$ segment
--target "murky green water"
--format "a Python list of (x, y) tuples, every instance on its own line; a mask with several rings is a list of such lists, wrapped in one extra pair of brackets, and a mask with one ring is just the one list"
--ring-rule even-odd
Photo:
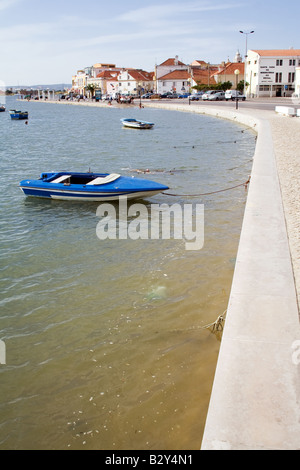
[[(17, 186), (23, 178), (35, 178), (43, 171), (62, 169), (77, 171), (104, 171), (136, 175), (135, 169), (148, 169), (153, 173), (142, 176), (170, 185), (170, 192), (180, 195), (206, 193), (245, 182), (251, 170), (255, 139), (251, 132), (229, 122), (198, 115), (152, 109), (92, 108), (57, 104), (17, 102), (11, 100), (6, 106), (26, 109), (30, 112), (29, 123), (10, 121), (8, 112), (0, 114), (1, 148), (1, 282), (0, 338), (6, 345), (6, 364), (0, 365), (0, 449), (182, 449), (199, 449), (201, 442), (221, 336), (201, 327), (213, 322), (227, 307), (246, 196), (244, 188), (197, 198), (160, 195), (143, 201), (148, 209), (152, 204), (203, 203), (205, 210), (205, 242), (202, 251), (186, 251), (184, 240), (99, 240), (96, 235), (98, 203), (75, 203), (25, 198)], [(120, 121), (121, 117), (139, 117), (156, 123), (151, 131), (123, 130)]]

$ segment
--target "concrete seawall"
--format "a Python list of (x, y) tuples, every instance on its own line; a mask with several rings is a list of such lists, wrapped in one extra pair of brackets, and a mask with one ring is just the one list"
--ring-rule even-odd
[(232, 120), (253, 128), (258, 136), (236, 263), (225, 324), (201, 449), (206, 450), (292, 450), (300, 448), (300, 339), (299, 314), (293, 269), (271, 130), (269, 119), (274, 113), (268, 111), (244, 110), (229, 111), (218, 107), (162, 105), (173, 110), (195, 112)]

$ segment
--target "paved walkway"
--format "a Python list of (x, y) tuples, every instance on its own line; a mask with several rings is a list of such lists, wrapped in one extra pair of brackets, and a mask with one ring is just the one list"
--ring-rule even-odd
[(298, 301), (300, 307), (300, 118), (293, 118), (277, 115), (272, 115), (270, 119), (272, 135), (273, 140), (278, 172), (282, 194), (283, 205), (285, 214), (289, 243), (293, 265)]

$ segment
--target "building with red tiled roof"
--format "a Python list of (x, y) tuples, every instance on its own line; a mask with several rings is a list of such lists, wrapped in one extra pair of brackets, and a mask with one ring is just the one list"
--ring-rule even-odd
[(188, 70), (188, 65), (184, 64), (183, 62), (179, 61), (178, 57), (176, 54), (175, 58), (170, 58), (165, 61), (159, 65), (155, 65), (155, 76), (156, 80), (158, 80), (162, 77), (174, 71), (175, 70)]
[(122, 94), (137, 95), (144, 92), (153, 91), (154, 87), (154, 73), (144, 71), (140, 69), (123, 69), (118, 76), (118, 93)]
[(247, 87), (247, 95), (254, 96), (291, 96), (295, 90), (296, 68), (300, 66), (300, 49), (291, 48), (280, 50), (249, 50), (248, 53), (245, 73), (246, 77), (246, 81), (249, 85)]
[(220, 66), (218, 71), (214, 74), (214, 76), (216, 83), (218, 83), (231, 82), (232, 84), (231, 88), (235, 89), (237, 85), (239, 82), (244, 80), (244, 76), (245, 64), (242, 62), (229, 62), (224, 65), (225, 66)]
[(186, 67), (186, 64), (185, 64), (178, 60), (178, 56), (175, 56), (175, 58), (170, 58), (163, 62), (159, 67), (173, 67), (182, 66)]
[(197, 67), (192, 66), (191, 69), (191, 86), (201, 85), (205, 85), (209, 88), (210, 85), (215, 85), (216, 83), (214, 75), (218, 70), (218, 67), (214, 66), (209, 65), (211, 64), (206, 64), (205, 66)]
[(161, 94), (170, 91), (175, 93), (179, 93), (188, 92), (190, 87), (190, 80), (191, 76), (189, 70), (185, 69), (186, 70), (174, 70), (160, 77), (157, 81), (157, 92)]

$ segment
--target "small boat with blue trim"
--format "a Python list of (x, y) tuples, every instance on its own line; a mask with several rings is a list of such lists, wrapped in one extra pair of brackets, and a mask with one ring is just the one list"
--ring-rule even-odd
[(140, 120), (135, 119), (131, 118), (122, 118), (121, 121), (124, 127), (127, 127), (139, 129), (151, 129), (154, 125), (154, 123)]
[(26, 111), (14, 110), (10, 110), (9, 113), (12, 120), (21, 120), (28, 119), (28, 112)]
[(168, 186), (146, 179), (123, 176), (116, 173), (97, 173), (89, 172), (85, 173), (61, 171), (59, 172), (43, 172), (38, 179), (34, 180), (30, 179), (24, 180), (19, 183), (20, 188), (26, 196), (31, 196), (63, 200), (76, 201), (98, 201), (98, 202), (118, 200), (122, 196), (131, 199), (143, 198), (155, 195), (169, 189)]
[(0, 105), (0, 112), (5, 112), (6, 110), (5, 106), (4, 105)]

